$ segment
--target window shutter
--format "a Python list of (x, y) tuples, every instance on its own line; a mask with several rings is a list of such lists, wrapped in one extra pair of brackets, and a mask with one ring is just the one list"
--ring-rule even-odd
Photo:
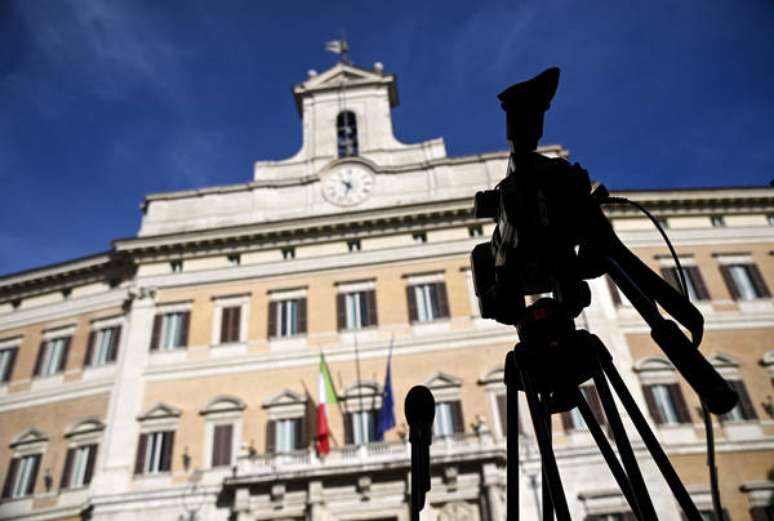
[(464, 428), (464, 420), (462, 412), (461, 401), (457, 400), (450, 403), (450, 409), (452, 414), (453, 428), (455, 433), (463, 433), (465, 429)]
[(590, 407), (595, 418), (601, 426), (606, 425), (606, 418), (600, 399), (598, 392), (595, 386), (588, 386), (584, 396), (587, 400)]
[(72, 460), (75, 452), (78, 448), (69, 448), (66, 453), (66, 455), (63, 469), (60, 482), (60, 489), (64, 489), (69, 488), (70, 482), (70, 478), (72, 467)]
[(233, 430), (233, 425), (229, 424), (225, 425), (216, 425), (214, 428), (212, 462), (212, 467), (230, 465), (231, 461), (231, 457)]
[(305, 438), (305, 433), (304, 418), (297, 418), (293, 420), (294, 435), (295, 445), (294, 449), (298, 450), (306, 447), (306, 443)]
[(145, 465), (145, 458), (147, 442), (147, 436), (149, 435), (142, 433), (139, 438), (134, 471), (135, 475), (143, 474)]
[(746, 420), (752, 420), (757, 419), (757, 414), (752, 403), (745, 385), (742, 380), (734, 380), (728, 382), (737, 393), (739, 397), (739, 402), (738, 407), (741, 407), (742, 417)]
[(663, 279), (671, 285), (675, 289), (679, 292), (681, 292), (681, 287), (679, 282), (679, 278), (676, 267), (665, 267), (661, 268), (661, 272)]
[(652, 386), (642, 386), (643, 394), (649, 411), (652, 418), (657, 425), (661, 425), (663, 423), (663, 419), (656, 405), (652, 390)]
[(605, 276), (609, 291), (613, 302), (616, 307), (620, 306), (622, 304), (620, 296), (617, 287), (611, 277)]
[(242, 340), (241, 335), (241, 320), (243, 308), (242, 306), (237, 306), (233, 308), (232, 315), (232, 342), (239, 342)]
[(700, 270), (697, 266), (693, 266), (686, 268), (687, 274), (693, 283), (695, 289), (696, 295), (698, 300), (709, 300), (710, 298), (709, 292), (706, 286), (702, 276)]
[(86, 367), (90, 366), (92, 358), (93, 348), (95, 341), (97, 332), (93, 330), (89, 334), (84, 359), (83, 366)]
[(447, 294), (446, 285), (443, 281), (435, 284), (437, 289), (438, 294), (439, 306), (439, 318), (447, 318), (450, 316), (448, 298)]
[(41, 372), (42, 368), (42, 364), (46, 348), (47, 342), (44, 340), (40, 343), (33, 372), (33, 376), (39, 376)]
[(29, 480), (25, 495), (33, 495), (35, 488), (37, 479), (37, 475), (39, 470), (41, 458), (41, 454), (37, 454), (33, 456), (33, 462)]
[(179, 347), (188, 347), (188, 341), (190, 325), (190, 319), (191, 311), (186, 311), (181, 314), (181, 322), (180, 343)]
[(771, 519), (767, 512), (768, 507), (757, 507), (750, 509), (750, 512), (752, 521), (771, 521)]
[(221, 344), (229, 342), (230, 336), (231, 319), (232, 307), (222, 307), (221, 310), (221, 319), (220, 342)]
[(277, 337), (277, 310), (278, 302), (274, 301), (269, 303), (268, 324), (268, 329), (267, 334), (268, 338)]
[(725, 265), (721, 265), (720, 269), (722, 276), (731, 296), (734, 300), (738, 300), (740, 295), (736, 286), (730, 274), (729, 266)]
[(500, 394), (496, 396), (497, 408), (499, 416), (501, 428), (501, 433), (503, 437), (507, 436), (507, 394)]
[(165, 431), (163, 435), (162, 451), (162, 455), (160, 463), (160, 472), (170, 471), (173, 452), (175, 432), (173, 431)]
[(747, 269), (754, 287), (755, 287), (756, 293), (759, 298), (765, 298), (770, 297), (770, 292), (760, 271), (756, 264), (747, 264)]
[(406, 289), (407, 302), (409, 315), (409, 321), (413, 323), (418, 320), (418, 314), (415, 293), (415, 286), (407, 286)]
[(348, 412), (344, 414), (344, 424), (345, 444), (350, 445), (354, 444), (353, 419), (353, 414)]
[(88, 446), (89, 448), (87, 461), (84, 476), (84, 485), (88, 485), (91, 481), (93, 475), (96, 458), (97, 454), (98, 446), (97, 444), (92, 444)]
[(154, 316), (150, 346), (150, 350), (153, 351), (158, 349), (163, 317), (160, 313)]
[(346, 296), (342, 293), (338, 293), (336, 296), (337, 327), (337, 330), (340, 331), (346, 329), (346, 307), (345, 300)]
[(365, 292), (367, 304), (367, 308), (368, 326), (374, 326), (378, 325), (377, 307), (375, 290), (369, 290)]
[(113, 328), (113, 333), (111, 337), (111, 343), (110, 350), (108, 358), (108, 362), (114, 362), (117, 358), (118, 350), (120, 345), (121, 329), (120, 325)]
[(561, 418), (563, 427), (565, 431), (569, 431), (573, 430), (576, 426), (574, 424), (573, 417), (569, 411), (561, 412)]
[(298, 299), (297, 311), (298, 315), (297, 319), (298, 329), (297, 334), (305, 334), (307, 330), (307, 300), (305, 297)]
[(276, 452), (276, 424), (275, 420), (268, 420), (266, 424), (266, 452), (270, 454)]
[(62, 354), (60, 360), (58, 371), (64, 371), (66, 367), (70, 346), (71, 341), (71, 337), (66, 337), (64, 341), (64, 346), (62, 350)]
[(629, 511), (621, 513), (621, 517), (622, 521), (636, 521), (636, 516), (631, 512)]
[(11, 380), (15, 364), (18, 349), (12, 349), (10, 352), (9, 359), (5, 374), (0, 376), (1, 380), (0, 381), (7, 382)]
[(16, 477), (17, 470), (18, 468), (19, 458), (13, 457), (10, 461), (6, 475), (2, 492), (2, 497), (3, 499), (11, 497), (13, 487)]
[(675, 383), (668, 386), (669, 394), (676, 409), (678, 419), (680, 423), (690, 423), (691, 421), (690, 414), (685, 402), (684, 397), (679, 384)]

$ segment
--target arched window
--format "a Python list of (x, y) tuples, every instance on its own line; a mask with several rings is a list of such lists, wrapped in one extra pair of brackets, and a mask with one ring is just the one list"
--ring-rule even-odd
[(639, 374), (645, 399), (650, 414), (656, 424), (662, 426), (666, 425), (671, 426), (691, 423), (691, 416), (678, 381), (676, 372), (672, 364), (666, 359), (659, 357), (648, 357), (636, 362), (634, 370)]
[(356, 117), (353, 111), (342, 111), (337, 117), (337, 135), (338, 157), (349, 157), (358, 155), (358, 138)]

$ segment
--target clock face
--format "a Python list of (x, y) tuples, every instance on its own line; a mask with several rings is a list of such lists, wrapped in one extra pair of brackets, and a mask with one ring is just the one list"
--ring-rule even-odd
[(324, 197), (331, 203), (342, 206), (353, 206), (361, 203), (370, 196), (374, 183), (373, 175), (365, 169), (354, 166), (347, 166), (335, 170), (326, 176), (322, 182), (322, 188)]

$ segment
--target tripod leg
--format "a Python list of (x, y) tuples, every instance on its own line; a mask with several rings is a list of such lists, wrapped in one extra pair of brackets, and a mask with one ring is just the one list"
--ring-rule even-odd
[(592, 412), (581, 392), (577, 390), (576, 399), (577, 406), (591, 434), (598, 446), (606, 462), (633, 512), (637, 512), (637, 505), (631, 488), (631, 484), (613, 449)]
[(616, 392), (658, 467), (668, 484), (688, 521), (701, 521), (702, 517), (692, 500), (690, 496), (649, 426), (618, 372), (614, 366), (609, 356), (601, 356), (602, 368)]
[(593, 378), (606, 416), (609, 422), (619, 454), (631, 484), (631, 487), (636, 504), (635, 512), (639, 521), (657, 521), (658, 519), (629, 439), (622, 422), (608, 385), (597, 356), (597, 363), (594, 369)]
[[(542, 517), (543, 521), (554, 521), (554, 509), (549, 484), (549, 480), (544, 472), (541, 480), (542, 486), (542, 506), (543, 504)], [(548, 413), (545, 404), (541, 404), (545, 419), (546, 430), (548, 434), (548, 438), (552, 440), (552, 428), (551, 417)]]
[[(548, 483), (551, 499), (556, 512), (558, 521), (571, 521), (569, 511), (554, 454), (551, 445), (552, 441), (546, 427), (545, 412), (537, 396), (534, 384), (523, 368), (519, 369), (524, 387), (541, 458), (541, 462), (543, 469), (543, 480)], [(546, 518), (546, 509), (544, 505), (544, 518)]]
[(517, 378), (514, 352), (509, 352), (506, 357), (505, 364), (506, 404), (506, 443), (507, 449), (506, 472), (506, 499), (507, 521), (519, 521), (519, 471), (518, 467), (519, 453), (518, 438), (519, 434), (518, 423), (518, 392), (515, 380)]

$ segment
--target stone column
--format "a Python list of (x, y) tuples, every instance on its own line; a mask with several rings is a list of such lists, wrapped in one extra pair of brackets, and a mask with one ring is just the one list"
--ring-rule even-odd
[(143, 392), (143, 373), (148, 363), (149, 347), (155, 309), (155, 291), (142, 288), (134, 291), (134, 297), (129, 304), (130, 310), (127, 316), (126, 327), (117, 362), (115, 380), (109, 403), (104, 436), (100, 446), (98, 466), (92, 486), (92, 491), (95, 498), (95, 518), (99, 518), (99, 496), (126, 492), (130, 489), (139, 430), (137, 418), (141, 412)]
[(491, 463), (485, 463), (482, 469), (482, 477), (483, 487), (486, 494), (487, 508), (490, 518), (488, 521), (505, 521), (504, 506), (501, 498), (500, 483), (500, 475), (495, 464)]
[(312, 480), (308, 482), (307, 509), (307, 517), (306, 521), (323, 521), (324, 517), (322, 504), (323, 500), (323, 486), (322, 481), (316, 480)]

